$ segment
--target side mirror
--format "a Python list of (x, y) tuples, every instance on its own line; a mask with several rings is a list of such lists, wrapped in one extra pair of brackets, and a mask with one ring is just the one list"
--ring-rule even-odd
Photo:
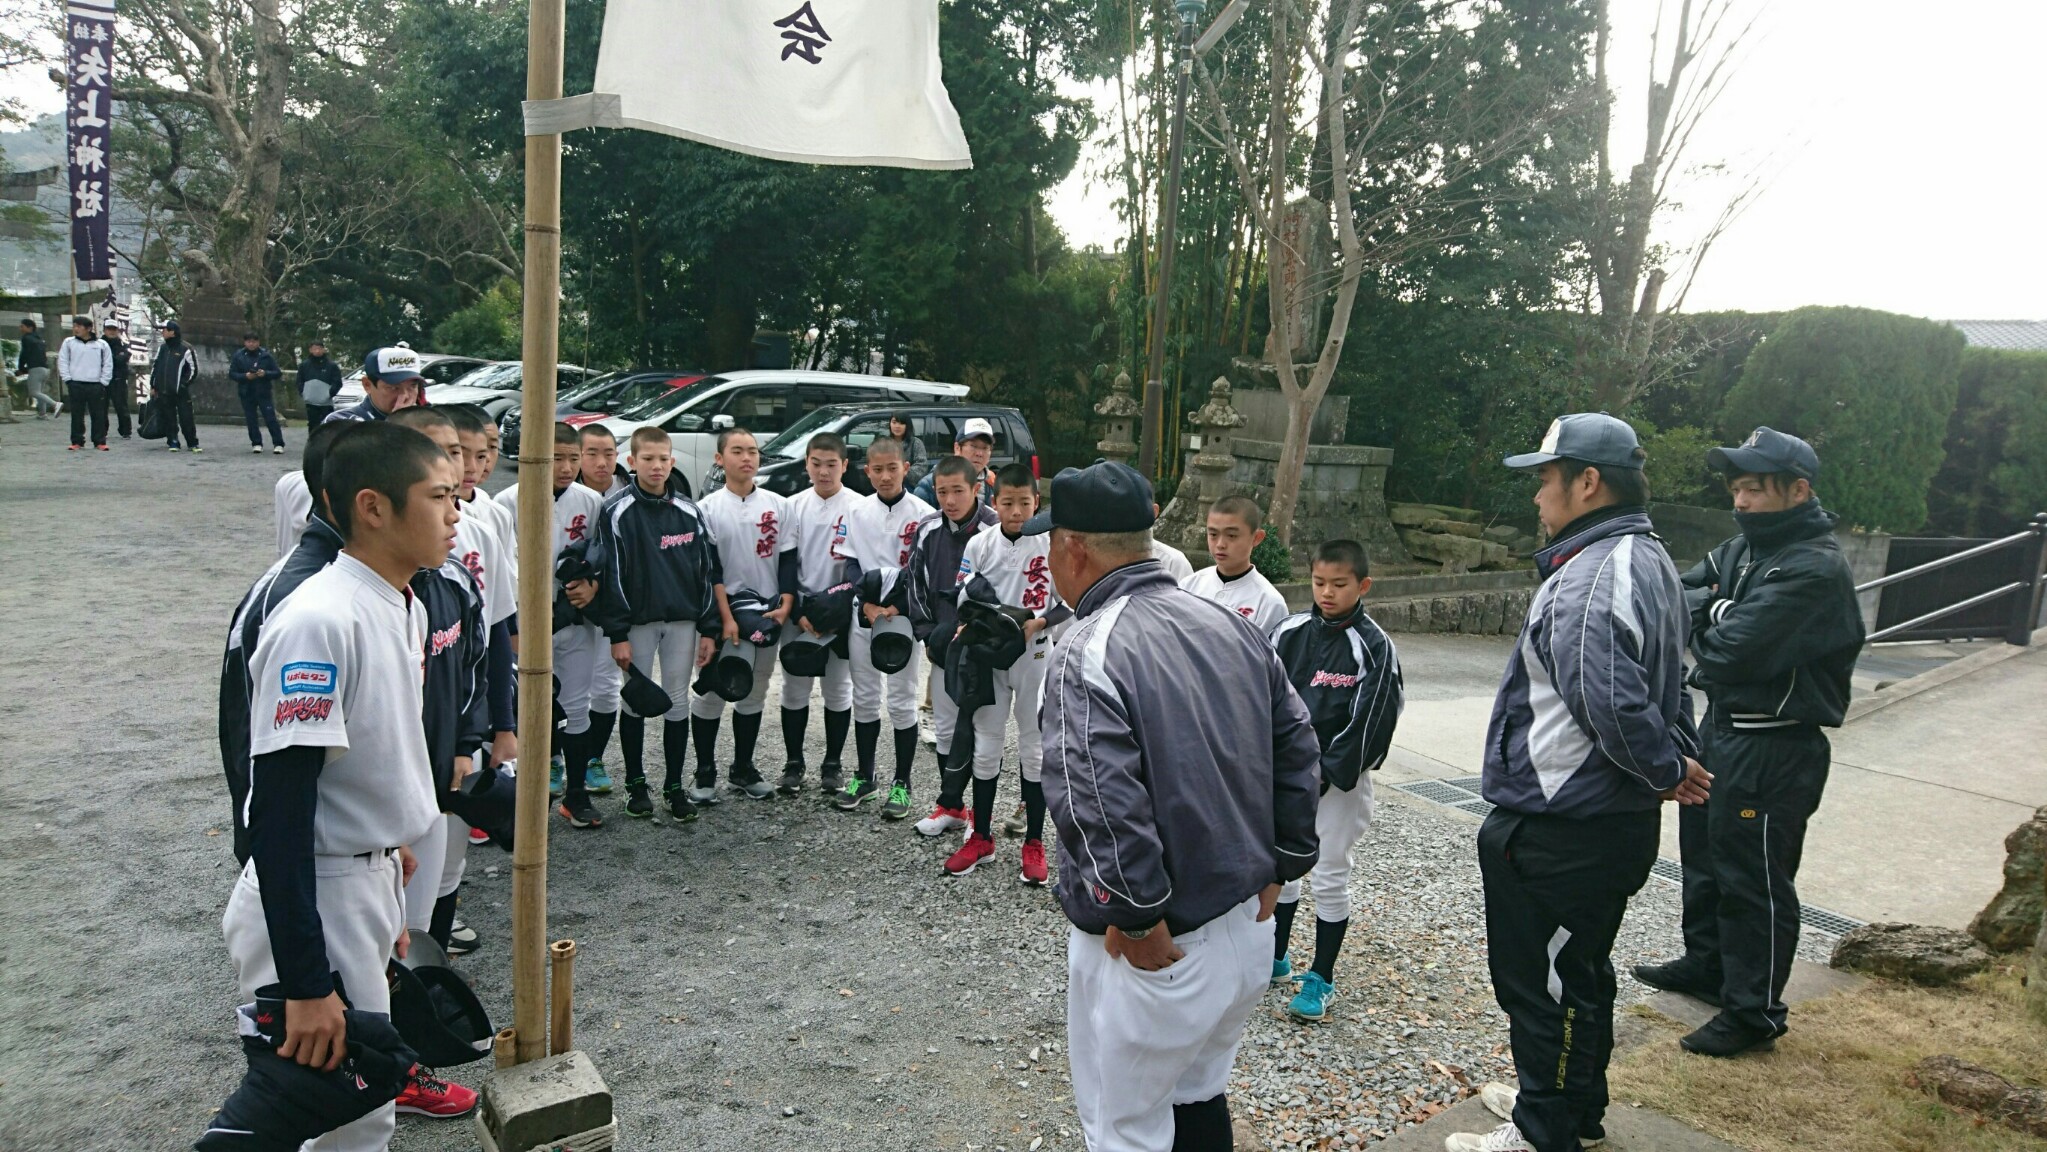
[(714, 431), (722, 431), (736, 427), (736, 419), (731, 414), (718, 414), (711, 417), (710, 426)]
[(702, 430), (704, 426), (704, 418), (694, 414), (685, 413), (680, 414), (670, 421), (670, 430), (680, 432), (696, 432)]

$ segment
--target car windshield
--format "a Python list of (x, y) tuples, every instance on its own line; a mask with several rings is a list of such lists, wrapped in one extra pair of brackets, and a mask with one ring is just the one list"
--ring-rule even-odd
[(795, 424), (769, 441), (760, 451), (763, 456), (794, 460), (803, 458), (803, 447), (810, 437), (830, 423), (861, 410), (858, 406), (842, 405), (819, 408), (805, 415)]
[(638, 380), (628, 384), (596, 407), (618, 413), (636, 407), (667, 395), (674, 390), (673, 378), (663, 378)]
[(615, 418), (631, 420), (649, 420), (667, 413), (688, 393), (697, 391), (710, 384), (721, 382), (718, 377), (703, 377), (677, 388), (667, 387), (673, 381), (664, 381), (662, 390), (628, 407), (621, 406), (614, 409)]
[(450, 382), (453, 387), (473, 387), (494, 390), (505, 390), (507, 380), (518, 381), (522, 369), (517, 361), (482, 365)]

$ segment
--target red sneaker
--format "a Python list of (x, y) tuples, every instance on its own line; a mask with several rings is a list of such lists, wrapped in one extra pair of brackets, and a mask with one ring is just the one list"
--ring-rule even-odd
[(478, 1094), (469, 1088), (438, 1079), (425, 1066), (415, 1065), (405, 1087), (396, 1098), (396, 1111), (439, 1118), (454, 1118), (469, 1114), (477, 1106)]
[(491, 841), (490, 834), (482, 829), (473, 827), (468, 832), (468, 841), (471, 846), (488, 845)]
[(1041, 840), (1027, 840), (1022, 848), (1021, 883), (1033, 886), (1043, 886), (1048, 880), (1048, 871), (1044, 848)]
[(962, 876), (972, 871), (982, 860), (992, 857), (995, 850), (992, 839), (986, 835), (977, 833), (969, 837), (965, 844), (945, 861), (944, 870), (949, 875)]

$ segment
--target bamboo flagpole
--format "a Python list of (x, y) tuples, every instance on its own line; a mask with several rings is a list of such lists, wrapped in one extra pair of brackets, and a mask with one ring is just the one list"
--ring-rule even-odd
[[(520, 566), (518, 588), (519, 637), (517, 810), (514, 859), (512, 959), (517, 1062), (522, 1063), (548, 1055), (547, 934), (548, 779), (552, 708), (552, 565), (544, 560), (552, 553), (552, 416), (556, 407), (560, 255), (561, 135), (528, 133), (526, 140), (522, 366), (524, 411), (534, 421), (531, 434), (521, 438), (517, 517), (519, 554), (532, 560)], [(528, 100), (557, 100), (563, 89), (564, 0), (529, 0)]]

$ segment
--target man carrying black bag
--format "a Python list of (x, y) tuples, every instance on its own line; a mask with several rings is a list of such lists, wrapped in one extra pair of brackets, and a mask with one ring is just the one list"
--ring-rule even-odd
[(1865, 635), (1851, 572), (1833, 534), (1839, 518), (1823, 509), (1813, 490), (1820, 462), (1807, 442), (1761, 426), (1740, 447), (1712, 449), (1707, 465), (1726, 478), (1741, 531), (1683, 577), (1691, 620), (1692, 683), (1709, 701), (1701, 757), (1716, 781), (1709, 803), (1680, 810), (1685, 954), (1678, 960), (1635, 968), (1637, 978), (1655, 987), (1690, 994), (1722, 1007), (1718, 1016), (1679, 1042), (1690, 1053), (1726, 1057), (1771, 1046), (1787, 1027), (1782, 995), (1798, 941), (1800, 904), (1794, 883), (1808, 820), (1819, 804), (1829, 769), (1830, 745), (1821, 728), (1843, 723), (1852, 671)]

